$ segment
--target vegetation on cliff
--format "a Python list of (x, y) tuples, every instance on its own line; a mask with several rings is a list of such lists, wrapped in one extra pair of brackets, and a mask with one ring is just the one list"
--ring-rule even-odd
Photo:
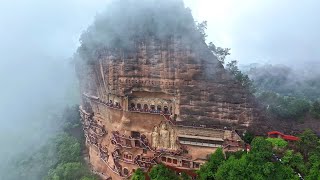
[[(305, 117), (309, 114), (316, 119), (320, 119), (320, 96), (319, 92), (320, 86), (318, 79), (320, 75), (314, 70), (307, 73), (299, 73), (283, 65), (271, 66), (273, 65), (266, 65), (255, 67), (249, 67), (249, 70), (245, 70), (241, 71), (236, 60), (232, 60), (225, 65), (227, 71), (229, 71), (242, 86), (246, 88), (257, 97), (257, 100), (264, 106), (266, 111), (271, 118), (274, 118), (288, 120), (299, 120), (301, 123)], [(228, 55), (230, 55), (230, 48), (226, 48), (216, 47), (213, 43), (209, 43), (208, 47), (218, 58), (222, 64), (225, 64), (225, 60)], [(207, 26), (200, 26), (205, 30)]]
[[(276, 138), (274, 139), (270, 138), (256, 137), (251, 141), (251, 149), (249, 152), (241, 151), (224, 154), (221, 148), (219, 148), (212, 154), (207, 162), (197, 171), (198, 177), (197, 179), (204, 180), (219, 180), (252, 179), (266, 180), (268, 179), (299, 180), (301, 176), (308, 180), (315, 180), (320, 179), (320, 139), (312, 130), (307, 130), (299, 135), (300, 139), (299, 141), (289, 143), (281, 139)], [(162, 180), (181, 179), (186, 180), (191, 178), (188, 175), (184, 174), (178, 174), (172, 171), (165, 166), (160, 164), (152, 168), (148, 175), (153, 180)], [(134, 180), (145, 180), (145, 175), (142, 170), (138, 169), (131, 178)]]
[(312, 106), (311, 101), (304, 98), (302, 98), (291, 96), (283, 96), (274, 92), (262, 92), (257, 94), (257, 97), (260, 102), (266, 107), (266, 111), (271, 115), (281, 119), (286, 119), (299, 120), (305, 117), (308, 112), (310, 112)]
[[(209, 50), (212, 52), (225, 67), (243, 87), (247, 88), (252, 93), (254, 93), (258, 100), (266, 109), (266, 111), (272, 118), (296, 120), (303, 121), (307, 114), (311, 114), (312, 117), (316, 119), (320, 119), (320, 84), (318, 80), (320, 75), (317, 70), (313, 70), (300, 72), (292, 69), (283, 65), (270, 65), (254, 66), (243, 68), (245, 70), (240, 70), (237, 59), (226, 62), (226, 57), (231, 54), (231, 48), (226, 48), (216, 47), (211, 41), (208, 45)], [(197, 29), (203, 37), (207, 36), (205, 32), (206, 28), (206, 22), (199, 24)]]
[(155, 180), (163, 180), (168, 179), (175, 180), (179, 180), (179, 178), (175, 173), (175, 172), (165, 167), (164, 165), (160, 164), (158, 165), (157, 165), (153, 167), (152, 168), (149, 174), (150, 179)]
[[(291, 120), (296, 120), (303, 121), (308, 114), (310, 114), (312, 118), (320, 119), (320, 105), (319, 100), (320, 94), (319, 92), (320, 84), (318, 80), (320, 75), (315, 69), (308, 70), (301, 70), (295, 69), (295, 70), (284, 65), (267, 65), (253, 65), (242, 68), (252, 81), (256, 89), (256, 95), (259, 100), (271, 117), (280, 119)], [(311, 69), (311, 67), (306, 66), (305, 68)]]
[(164, 165), (163, 164), (160, 164), (153, 166), (148, 174), (145, 174), (141, 169), (137, 169), (133, 175), (132, 174), (131, 180), (145, 180), (146, 178), (147, 177), (151, 179), (152, 180), (191, 180), (191, 177), (187, 175), (187, 174), (183, 172), (178, 174), (174, 171), (168, 168)]
[(225, 159), (225, 158), (218, 149), (211, 157), (217, 157), (215, 158), (210, 158), (208, 162), (204, 164), (198, 172), (199, 178), (203, 180), (214, 179), (220, 180), (235, 179), (299, 179), (299, 173), (308, 180), (320, 179), (320, 150), (319, 152), (320, 144), (320, 139), (311, 130), (307, 130), (300, 135), (301, 140), (288, 146), (287, 143), (282, 140), (276, 139), (265, 139), (261, 137), (256, 137), (251, 144), (251, 151), (247, 153), (244, 153), (240, 156), (230, 156)]
[[(223, 158), (222, 163), (220, 160), (218, 163), (212, 158), (204, 165), (201, 168), (198, 172), (200, 179), (299, 179), (299, 173), (305, 177), (305, 179), (320, 179), (320, 171), (316, 172), (315, 169), (319, 168), (320, 158), (318, 148), (320, 148), (320, 139), (315, 136), (316, 135), (309, 130), (301, 134), (301, 139), (298, 143), (293, 145), (293, 149), (287, 148), (286, 143), (277, 139), (271, 141), (270, 139), (265, 139), (261, 137), (256, 137), (251, 144), (251, 151), (243, 154), (239, 157), (233, 155), (225, 159), (218, 150), (211, 156)], [(308, 148), (310, 154), (306, 154), (300, 150)], [(305, 147), (306, 144), (312, 144), (317, 147)], [(303, 153), (307, 156), (302, 156)], [(213, 164), (218, 164), (217, 167)], [(278, 158), (282, 156), (282, 159)]]
[(54, 142), (55, 146), (57, 161), (51, 168), (48, 173), (46, 180), (68, 180), (72, 179), (87, 180), (94, 180), (99, 178), (92, 174), (84, 161), (82, 154), (82, 150), (85, 148), (84, 143), (84, 138), (82, 128), (80, 122), (80, 116), (78, 110), (78, 106), (74, 106), (74, 107), (66, 109), (64, 113), (65, 124), (63, 132), (57, 136)]
[(145, 173), (143, 171), (143, 169), (142, 171), (139, 167), (132, 176), (131, 180), (145, 180)]
[(306, 64), (299, 69), (298, 67), (292, 68), (285, 65), (273, 65), (267, 64), (261, 65), (257, 64), (253, 64), (243, 68), (246, 74), (253, 80), (256, 87), (260, 91), (274, 92), (283, 96), (292, 96), (296, 97), (303, 98), (314, 101), (320, 98), (320, 94), (320, 90), (319, 92), (320, 84), (319, 80), (320, 74), (316, 64)]
[(7, 180), (23, 179), (28, 180), (42, 179), (53, 180), (71, 180), (69, 179), (93, 180), (98, 179), (96, 176), (92, 175), (83, 159), (82, 152), (84, 149), (84, 139), (79, 117), (78, 106), (73, 106), (64, 110), (62, 117), (63, 130), (57, 134), (54, 138), (51, 139), (36, 152), (31, 155), (19, 157), (11, 164), (15, 169), (14, 173), (7, 176)]

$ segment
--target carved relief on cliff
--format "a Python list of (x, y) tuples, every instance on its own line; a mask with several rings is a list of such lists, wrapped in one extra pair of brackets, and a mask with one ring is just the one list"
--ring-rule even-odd
[(153, 131), (151, 135), (152, 139), (152, 147), (156, 149), (168, 149), (175, 150), (177, 149), (176, 136), (175, 130), (171, 127), (165, 123), (163, 123), (158, 126), (155, 126)]
[[(177, 115), (175, 119), (186, 125), (201, 124), (215, 124), (247, 126), (256, 119), (255, 110), (253, 103), (253, 97), (225, 71), (223, 67), (212, 54), (208, 53), (205, 48), (202, 52), (192, 51), (178, 40), (173, 38), (167, 41), (155, 41), (152, 39), (147, 39), (137, 44), (136, 54), (135, 57), (130, 58), (124, 55), (115, 56), (111, 50), (107, 50), (99, 58), (96, 66), (90, 66), (94, 81), (90, 82), (91, 89), (96, 89), (100, 98), (106, 97), (114, 103), (118, 103), (127, 109), (144, 109), (144, 104), (148, 105), (148, 109), (153, 106), (155, 110), (161, 109), (163, 110), (166, 105), (172, 115)], [(154, 94), (161, 93), (172, 96), (172, 98), (161, 100), (162, 96), (156, 97), (143, 97), (144, 93)], [(134, 91), (141, 92), (138, 97), (131, 93), (136, 92)], [(168, 47), (164, 44), (171, 44), (173, 47)], [(162, 48), (156, 48), (153, 46), (159, 46)], [(154, 54), (159, 54), (159, 56), (154, 56)], [(128, 101), (123, 98), (128, 97)]]

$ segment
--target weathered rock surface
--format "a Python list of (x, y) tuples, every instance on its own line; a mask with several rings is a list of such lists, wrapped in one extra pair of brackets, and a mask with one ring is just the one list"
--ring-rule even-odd
[(99, 51), (98, 59), (92, 64), (86, 67), (89, 73), (85, 75), (87, 80), (80, 78), (82, 81), (82, 91), (99, 97), (107, 102), (109, 101), (108, 96), (110, 94), (120, 97), (131, 96), (133, 92), (145, 92), (162, 93), (171, 96), (175, 106), (175, 117), (179, 124), (195, 126), (203, 125), (208, 126), (222, 126), (247, 127), (258, 118), (258, 112), (252, 95), (231, 77), (214, 55), (210, 52), (205, 44), (193, 44), (184, 42), (181, 38), (169, 38), (165, 41), (156, 40), (152, 38), (134, 43), (134, 50), (130, 51), (118, 50), (109, 50)]
[(133, 47), (129, 49), (106, 49), (97, 51), (97, 58), (87, 62), (77, 62), (77, 68), (83, 100), (80, 110), (83, 122), (86, 139), (86, 144), (89, 150), (89, 161), (93, 169), (100, 173), (106, 174), (114, 179), (129, 178), (138, 167), (145, 170), (159, 162), (175, 168), (182, 169), (192, 172), (197, 169), (216, 148), (221, 147), (225, 151), (237, 151), (243, 149), (242, 141), (236, 130), (245, 130), (258, 121), (259, 115), (253, 96), (243, 87), (235, 81), (213, 54), (209, 50), (205, 43), (196, 43), (177, 37), (168, 38), (164, 40), (160, 40), (151, 37), (133, 42)]

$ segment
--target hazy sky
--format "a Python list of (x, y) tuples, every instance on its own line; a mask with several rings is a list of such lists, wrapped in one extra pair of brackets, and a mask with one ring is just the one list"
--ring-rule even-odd
[(208, 21), (208, 30), (209, 40), (213, 41), (225, 47), (231, 47), (232, 51), (232, 58), (238, 59), (241, 63), (251, 62), (292, 63), (300, 63), (306, 61), (320, 62), (320, 53), (319, 49), (320, 37), (320, 23), (319, 19), (320, 15), (319, 9), (320, 5), (320, 1), (316, 0), (307, 0), (305, 1), (291, 0), (227, 0), (223, 1), (215, 0), (185, 0), (193, 11), (194, 16), (198, 19), (203, 19)]
[[(61, 89), (57, 79), (61, 74), (53, 74), (54, 70), (47, 67), (59, 67), (61, 62), (65, 62), (72, 56), (79, 44), (79, 36), (93, 21), (96, 14), (106, 9), (109, 0), (0, 0), (0, 81), (1, 85), (0, 92), (0, 111), (8, 112), (15, 100), (22, 102), (42, 102), (44, 98), (32, 98), (40, 95), (44, 97), (53, 93), (60, 94)], [(303, 1), (293, 0), (185, 0), (186, 6), (190, 7), (196, 20), (200, 21), (208, 20), (207, 39), (219, 46), (231, 48), (231, 58), (239, 60), (242, 64), (246, 63), (261, 62), (295, 64), (301, 64), (307, 61), (313, 61), (314, 65), (319, 65), (320, 52), (319, 48), (320, 38), (320, 12), (318, 8), (320, 4), (320, 0), (307, 0)]]
[[(93, 21), (96, 14), (106, 9), (109, 0), (6, 0), (0, 0), (0, 81), (1, 85), (0, 94), (0, 112), (10, 108), (11, 98), (25, 102), (30, 101), (31, 95), (37, 96), (59, 91), (56, 76), (48, 73), (48, 67), (58, 66), (61, 61), (67, 62), (68, 58), (72, 56), (79, 44), (78, 40), (80, 35)], [(213, 41), (217, 46), (228, 47), (232, 49), (232, 54), (231, 58), (236, 59), (243, 63), (259, 62), (299, 64), (308, 61), (319, 63), (320, 52), (318, 48), (320, 41), (320, 28), (319, 13), (320, 1), (316, 0), (308, 0), (302, 1), (292, 0), (185, 0), (186, 5), (191, 8), (195, 19), (199, 21), (208, 20), (208, 41)], [(41, 84), (43, 88), (35, 88)], [(33, 98), (31, 102), (38, 100)]]
[[(291, 0), (185, 0), (186, 5), (191, 7), (194, 17), (199, 21), (208, 20), (208, 41), (213, 41), (217, 46), (230, 47), (232, 50), (232, 58), (237, 59), (242, 63), (251, 62), (270, 62), (275, 63), (284, 62), (319, 61), (320, 51), (317, 51), (320, 43), (320, 24), (318, 7), (320, 7), (320, 1), (316, 0), (307, 0), (305, 1)], [(13, 50), (21, 55), (25, 53), (35, 55), (43, 54), (47, 56), (64, 57), (71, 56), (78, 44), (78, 38), (80, 34), (92, 21), (96, 13), (105, 9), (106, 5), (109, 0), (48, 0), (44, 1), (40, 0), (0, 0), (0, 38), (1, 36), (0, 53), (11, 54)]]
[[(23, 151), (34, 144), (39, 144), (39, 140), (44, 140), (43, 135), (47, 135), (51, 124), (41, 124), (43, 117), (38, 114), (47, 115), (45, 111), (49, 111), (58, 104), (63, 104), (66, 99), (66, 89), (70, 83), (70, 67), (66, 67), (68, 60), (75, 51), (79, 44), (78, 40), (80, 35), (93, 21), (95, 15), (105, 9), (109, 0), (0, 0), (0, 121), (0, 144), (5, 145), (0, 151), (0, 161), (4, 163), (3, 158), (9, 158), (9, 153), (13, 155), (15, 151)], [(319, 0), (306, 0), (302, 1), (294, 0), (185, 0), (186, 5), (190, 7), (196, 20), (200, 21), (208, 20), (208, 41), (212, 41), (218, 46), (231, 48), (232, 58), (238, 60), (242, 63), (262, 62), (294, 64), (301, 64), (307, 61), (313, 61), (313, 65), (319, 64), (320, 52), (319, 47), (320, 39)]]

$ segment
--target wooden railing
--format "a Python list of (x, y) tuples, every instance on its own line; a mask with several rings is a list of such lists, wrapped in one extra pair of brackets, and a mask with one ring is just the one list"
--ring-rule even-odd
[(138, 140), (141, 145), (142, 143), (142, 147), (137, 147), (136, 145), (136, 148), (146, 148), (151, 151), (155, 152), (155, 150), (153, 149), (148, 145), (140, 138), (134, 138), (130, 137), (122, 136), (116, 132), (113, 131), (112, 134), (112, 139), (110, 139), (117, 143), (115, 144), (122, 146), (120, 147), (132, 148), (132, 146), (128, 146), (123, 144), (120, 142), (119, 143), (120, 139), (130, 140), (130, 142), (133, 141)]
[(92, 100), (105, 106), (109, 108), (118, 110), (122, 110), (122, 107), (119, 105), (115, 105), (117, 104), (105, 102), (98, 97), (86, 94), (87, 93), (83, 93), (84, 96)]
[(171, 115), (171, 113), (169, 112), (165, 112), (161, 110), (149, 109), (144, 109), (140, 108), (142, 109), (134, 108), (129, 108), (129, 111), (132, 112), (143, 113), (156, 114), (160, 114)]

